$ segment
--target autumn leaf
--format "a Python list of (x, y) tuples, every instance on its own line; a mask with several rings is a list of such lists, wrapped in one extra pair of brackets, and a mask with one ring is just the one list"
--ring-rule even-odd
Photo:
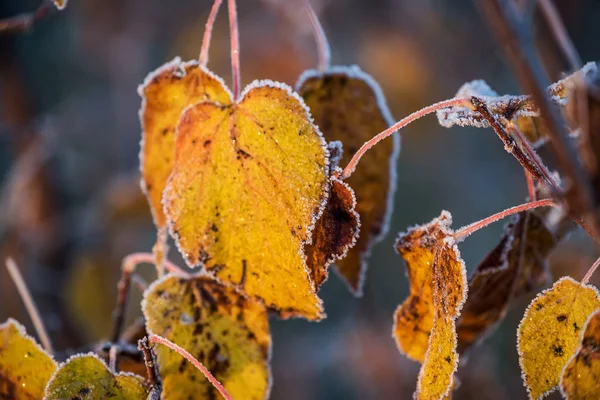
[(600, 392), (600, 310), (596, 310), (588, 319), (583, 329), (583, 333), (578, 344), (578, 349), (568, 363), (562, 373), (560, 384), (561, 393), (568, 399), (575, 400), (588, 400), (597, 399)]
[(56, 369), (56, 364), (50, 355), (37, 344), (31, 337), (27, 335), (23, 326), (13, 319), (9, 318), (6, 322), (0, 325), (0, 399), (41, 399), (44, 393), (44, 389), (48, 381)]
[(142, 105), (140, 111), (140, 119), (142, 126), (142, 137), (140, 157), (140, 168), (142, 175), (142, 188), (147, 195), (151, 210), (156, 224), (159, 229), (166, 227), (166, 220), (161, 202), (168, 178), (173, 168), (175, 147), (175, 131), (182, 113), (186, 107), (204, 101), (210, 100), (226, 103), (230, 102), (230, 96), (221, 79), (195, 61), (183, 63), (180, 58), (175, 58), (148, 75), (143, 84), (138, 89), (139, 94), (142, 98)]
[(525, 312), (524, 316), (518, 329), (518, 340), (517, 344), (521, 368), (525, 385), (531, 398), (537, 399), (542, 397), (555, 389), (558, 384), (563, 369), (578, 346), (580, 332), (591, 312), (600, 307), (600, 297), (597, 290), (593, 286), (581, 284), (569, 277), (563, 277), (556, 282), (552, 288), (544, 291), (533, 300)]
[(481, 340), (493, 330), (499, 321), (503, 319), (513, 299), (526, 292), (532, 291), (546, 284), (549, 279), (547, 264), (547, 258), (558, 242), (557, 238), (550, 232), (537, 212), (529, 211), (520, 214), (505, 227), (505, 232), (499, 243), (478, 265), (469, 279), (469, 294), (457, 323), (458, 343), (458, 350), (461, 355), (474, 344)]
[(93, 353), (76, 355), (68, 359), (65, 363), (61, 364), (47, 385), (44, 400), (80, 399), (104, 399), (108, 398), (116, 400), (145, 400), (147, 395), (142, 377), (128, 373), (115, 373), (109, 370), (105, 363)]
[[(266, 309), (261, 303), (244, 296), (232, 287), (222, 284), (208, 276), (198, 276), (188, 279), (168, 275), (153, 284), (145, 293), (142, 308), (147, 321), (147, 332), (162, 336), (184, 348), (200, 361), (226, 389), (234, 399), (263, 399), (267, 397), (270, 389), (271, 376), (269, 366), (271, 340)], [(163, 399), (212, 399), (219, 394), (205, 377), (180, 355), (165, 347), (160, 346), (154, 349), (157, 353), (160, 372), (163, 382)]]
[[(356, 202), (353, 189), (334, 175), (330, 177), (330, 186), (329, 197), (323, 213), (313, 231), (313, 244), (306, 246), (306, 262), (314, 283), (318, 288), (327, 279), (328, 266), (337, 259), (342, 259), (355, 243), (359, 233), (360, 225), (359, 216), (355, 210)], [(338, 173), (342, 172), (338, 169)]]
[(303, 254), (305, 244), (311, 241), (311, 231), (327, 197), (328, 177), (328, 152), (324, 141), (303, 103), (287, 86), (267, 81), (259, 81), (249, 86), (236, 103), (204, 102), (188, 107), (182, 116), (177, 131), (174, 169), (168, 182), (163, 201), (171, 232), (182, 254), (190, 266), (202, 266), (221, 280), (235, 285), (249, 295), (260, 298), (283, 317), (300, 316), (313, 320), (324, 318), (321, 300), (317, 297), (315, 284), (311, 281)]
[(455, 320), (458, 316), (466, 297), (467, 283), (465, 267), (452, 235), (451, 224), (451, 215), (447, 212), (442, 212), (441, 216), (425, 225), (412, 228), (406, 233), (400, 235), (395, 246), (406, 262), (410, 285), (410, 295), (396, 311), (394, 333), (400, 351), (415, 360), (423, 363), (419, 376), (415, 397), (419, 399), (438, 399), (447, 395), (453, 383), (453, 375), (457, 367), (458, 357), (456, 350), (456, 339)]
[[(304, 99), (309, 107), (317, 125), (321, 128), (327, 140), (340, 140), (344, 145), (344, 153), (341, 162), (346, 164), (358, 149), (375, 134), (389, 127), (394, 122), (388, 110), (380, 87), (372, 78), (357, 67), (331, 67), (325, 72), (310, 70), (305, 72), (300, 78), (296, 86), (299, 93)], [(395, 190), (394, 186), (397, 158), (399, 151), (399, 136), (396, 132), (392, 138), (380, 143), (364, 155), (363, 160), (347, 182), (354, 189), (357, 201), (356, 210), (360, 216), (361, 226), (361, 234), (355, 246), (349, 250), (347, 255), (336, 263), (336, 269), (356, 295), (361, 295), (366, 268), (366, 261), (373, 245), (379, 241), (386, 233), (392, 210), (392, 202)]]

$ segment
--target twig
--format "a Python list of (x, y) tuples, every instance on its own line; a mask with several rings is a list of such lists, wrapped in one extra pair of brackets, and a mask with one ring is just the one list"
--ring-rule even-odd
[(318, 50), (318, 70), (323, 71), (327, 70), (330, 65), (330, 47), (324, 30), (309, 0), (303, 0), (305, 9), (309, 18)]
[(200, 65), (205, 66), (207, 65), (209, 58), (209, 51), (214, 24), (220, 7), (222, 3), (222, 0), (215, 0), (212, 7), (207, 21), (205, 26), (205, 30), (204, 34), (199, 57), (199, 61)]
[(357, 151), (344, 169), (341, 175), (341, 179), (346, 179), (351, 176), (361, 158), (368, 150), (381, 141), (392, 135), (393, 133), (420, 118), (440, 109), (455, 106), (464, 106), (472, 109), (472, 105), (469, 99), (465, 98), (453, 98), (451, 99), (442, 101), (426, 107), (411, 114), (375, 136), (367, 142)]
[(33, 12), (5, 19), (0, 21), (0, 33), (13, 33), (29, 31), (33, 26), (36, 23), (48, 16), (52, 6), (48, 0), (43, 0), (36, 10)]
[(600, 265), (600, 258), (598, 258), (593, 264), (588, 271), (584, 277), (581, 282), (583, 284), (587, 284), (593, 274)]
[(540, 207), (557, 207), (557, 205), (552, 199), (544, 199), (523, 204), (518, 206), (512, 207), (481, 220), (466, 226), (459, 229), (453, 234), (454, 238), (458, 241), (464, 240), (467, 237), (474, 232), (483, 228), (490, 224), (517, 213)]
[(232, 78), (232, 89), (234, 100), (238, 100), (240, 93), (241, 76), (239, 54), (239, 38), (238, 21), (236, 4), (236, 0), (228, 0), (228, 6), (230, 30), (231, 54)]
[(150, 387), (149, 394), (147, 398), (149, 400), (159, 400), (162, 393), (162, 383), (158, 369), (158, 365), (154, 353), (150, 347), (149, 348), (148, 338), (144, 337), (138, 341), (138, 349), (143, 353), (147, 376), (147, 380)]
[[(501, 44), (504, 44), (519, 79), (527, 92), (531, 93), (534, 100), (546, 125), (557, 160), (561, 168), (570, 180), (573, 195), (569, 200), (569, 206), (577, 214), (593, 216), (593, 193), (584, 170), (579, 162), (577, 154), (569, 140), (565, 124), (559, 110), (549, 99), (546, 90), (549, 82), (543, 73), (532, 42), (530, 26), (523, 24), (513, 0), (489, 0), (476, 3), (482, 7)], [(596, 217), (593, 224), (594, 231), (598, 232)]]
[(538, 0), (541, 10), (558, 44), (566, 58), (572, 71), (576, 71), (581, 68), (582, 62), (580, 57), (564, 25), (556, 8), (551, 0)]
[(176, 344), (165, 338), (157, 335), (152, 334), (148, 336), (150, 344), (159, 343), (166, 346), (172, 350), (176, 352), (185, 358), (197, 368), (210, 382), (220, 393), (226, 400), (232, 400), (232, 397), (222, 385), (201, 362), (195, 358), (188, 352), (184, 349)]
[(50, 354), (54, 354), (54, 350), (51, 341), (39, 312), (20, 272), (16, 264), (12, 258), (6, 258), (6, 267), (14, 283), (25, 306), (43, 346)]
[(535, 187), (535, 182), (531, 174), (525, 169), (524, 170), (525, 176), (526, 178), (527, 186), (529, 201), (536, 201), (537, 197)]

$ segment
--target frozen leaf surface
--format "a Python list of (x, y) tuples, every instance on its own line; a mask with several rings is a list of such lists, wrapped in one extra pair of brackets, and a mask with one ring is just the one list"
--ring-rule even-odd
[[(188, 279), (168, 275), (152, 285), (144, 294), (143, 311), (147, 321), (148, 332), (162, 336), (184, 348), (200, 361), (223, 385), (234, 399), (263, 399), (268, 396), (271, 379), (269, 364), (271, 340), (266, 309), (260, 302), (245, 297), (232, 287), (221, 283), (208, 276), (198, 276)], [(160, 372), (163, 382), (163, 399), (213, 399), (219, 396), (218, 392), (202, 374), (180, 355), (163, 346), (156, 347)]]
[(48, 381), (56, 369), (56, 363), (32, 338), (27, 335), (23, 326), (12, 318), (0, 325), (0, 399), (41, 399), (44, 393), (44, 389)]
[[(370, 76), (355, 67), (332, 67), (327, 72), (306, 71), (301, 77), (297, 85), (298, 92), (303, 97), (317, 123), (328, 141), (339, 140), (344, 144), (344, 153), (340, 164), (345, 165), (362, 145), (376, 134), (386, 129), (394, 122), (390, 115), (379, 85)], [(386, 232), (392, 210), (397, 158), (400, 146), (398, 132), (391, 137), (380, 143), (365, 154), (361, 163), (347, 182), (355, 191), (357, 203), (356, 210), (360, 216), (361, 232), (356, 244), (343, 259), (336, 261), (336, 268), (355, 294), (361, 295), (366, 266), (366, 261), (372, 246), (383, 237)]]
[(543, 292), (531, 302), (525, 313), (518, 330), (518, 344), (519, 359), (524, 381), (531, 398), (538, 399), (555, 389), (558, 384), (563, 369), (577, 348), (581, 331), (588, 317), (595, 309), (600, 308), (600, 298), (596, 289), (592, 286), (582, 284), (568, 277), (563, 277), (555, 283), (553, 287)]

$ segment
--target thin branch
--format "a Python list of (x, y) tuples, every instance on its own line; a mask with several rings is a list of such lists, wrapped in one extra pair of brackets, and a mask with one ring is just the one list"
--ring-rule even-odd
[(48, 0), (43, 0), (36, 10), (33, 12), (24, 14), (6, 19), (0, 20), (0, 34), (9, 33), (14, 33), (27, 32), (38, 22), (48, 16), (52, 7)]
[(305, 9), (309, 18), (312, 27), (313, 33), (318, 50), (318, 70), (323, 71), (327, 70), (330, 65), (330, 59), (331, 55), (329, 42), (322, 26), (309, 0), (303, 0)]
[(548, 24), (550, 29), (569, 64), (570, 70), (575, 71), (581, 69), (582, 63), (581, 59), (566, 29), (556, 8), (551, 0), (538, 0), (542, 13)]
[(147, 376), (147, 382), (150, 387), (149, 394), (147, 398), (149, 400), (159, 400), (162, 393), (162, 384), (155, 355), (151, 348), (149, 347), (148, 338), (144, 337), (138, 341), (138, 349), (143, 353)]
[(236, 0), (228, 0), (228, 6), (230, 30), (231, 52), (232, 80), (232, 90), (234, 98), (237, 102), (240, 94), (241, 76), (239, 54), (239, 38), (238, 21), (236, 4)]
[(150, 344), (158, 343), (166, 346), (172, 350), (176, 352), (185, 358), (197, 368), (210, 382), (220, 393), (226, 400), (232, 400), (232, 397), (222, 385), (200, 361), (195, 358), (188, 352), (184, 349), (176, 344), (165, 338), (157, 335), (152, 334), (148, 336)]
[(557, 207), (557, 205), (552, 199), (545, 199), (536, 201), (509, 208), (501, 212), (492, 215), (484, 219), (461, 228), (456, 231), (453, 236), (458, 241), (464, 240), (467, 237), (474, 232), (502, 219), (520, 212), (541, 207)]
[(524, 169), (527, 185), (529, 201), (536, 201), (537, 197), (535, 187), (535, 182), (531, 174), (525, 169)]
[(465, 98), (453, 98), (451, 99), (442, 101), (426, 107), (411, 114), (375, 136), (367, 142), (357, 151), (344, 169), (341, 175), (341, 179), (346, 179), (351, 176), (361, 158), (368, 150), (381, 141), (392, 135), (393, 133), (415, 121), (435, 111), (445, 108), (455, 106), (464, 106), (472, 109), (472, 105), (469, 99)]
[(587, 284), (593, 274), (600, 265), (600, 258), (598, 258), (593, 264), (588, 271), (584, 277), (581, 282), (583, 284)]
[(51, 341), (39, 312), (28, 289), (24, 280), (16, 264), (12, 258), (6, 258), (6, 267), (14, 283), (25, 306), (43, 346), (50, 354), (54, 354), (54, 350)]
[(212, 7), (207, 21), (205, 26), (205, 30), (202, 43), (199, 57), (199, 61), (200, 65), (205, 66), (207, 65), (209, 58), (209, 51), (214, 24), (219, 10), (223, 0), (215, 0)]
[[(549, 83), (543, 71), (532, 42), (530, 26), (523, 24), (513, 0), (489, 0), (475, 3), (480, 5), (497, 35), (500, 43), (504, 45), (518, 77), (527, 92), (531, 93), (542, 118), (546, 125), (557, 160), (561, 169), (569, 179), (573, 195), (569, 199), (569, 207), (577, 214), (589, 216), (593, 216), (593, 193), (584, 170), (579, 162), (578, 155), (569, 140), (567, 130), (561, 114), (556, 105), (551, 102), (546, 92), (546, 88)], [(598, 231), (596, 218), (593, 222), (594, 231)]]

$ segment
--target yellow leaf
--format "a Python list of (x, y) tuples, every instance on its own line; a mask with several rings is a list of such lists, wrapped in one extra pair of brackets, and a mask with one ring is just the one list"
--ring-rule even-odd
[[(243, 296), (233, 288), (222, 284), (208, 276), (197, 276), (187, 280), (170, 274), (155, 283), (146, 291), (142, 305), (149, 333), (160, 335), (183, 347), (207, 367), (210, 372), (219, 380), (234, 399), (263, 399), (268, 396), (271, 379), (269, 364), (271, 340), (266, 309), (261, 303)], [(163, 399), (212, 399), (219, 395), (205, 377), (180, 355), (165, 347), (159, 345), (156, 349), (160, 372), (163, 381)]]
[(458, 355), (456, 351), (457, 336), (455, 329), (455, 320), (458, 316), (466, 297), (467, 280), (465, 267), (452, 236), (450, 213), (443, 212), (440, 217), (425, 225), (412, 228), (406, 233), (400, 235), (396, 244), (397, 250), (406, 262), (410, 284), (410, 295), (396, 311), (394, 333), (399, 349), (409, 357), (423, 364), (419, 376), (415, 397), (419, 399), (438, 399), (447, 395), (453, 383), (453, 375), (458, 365)]
[(128, 373), (115, 374), (107, 368), (104, 362), (93, 353), (75, 355), (62, 364), (48, 383), (44, 400), (89, 399), (134, 400), (145, 400), (147, 395), (142, 377)]
[(574, 400), (590, 400), (597, 399), (600, 393), (600, 310), (596, 310), (588, 319), (583, 329), (583, 333), (580, 338), (579, 347), (563, 371), (560, 382), (561, 392), (567, 399)]
[(577, 348), (580, 332), (591, 312), (600, 307), (600, 298), (597, 291), (593, 286), (581, 284), (569, 277), (563, 277), (555, 283), (553, 287), (543, 292), (534, 299), (526, 310), (518, 330), (517, 344), (520, 363), (524, 381), (531, 398), (536, 399), (541, 398), (557, 387), (563, 369), (571, 356)]
[(182, 113), (186, 107), (204, 101), (211, 100), (225, 103), (229, 102), (230, 96), (221, 79), (194, 61), (183, 63), (178, 57), (150, 73), (138, 90), (142, 100), (140, 119), (142, 126), (142, 137), (140, 157), (140, 167), (142, 175), (142, 188), (147, 195), (151, 210), (156, 224), (159, 229), (166, 227), (166, 221), (161, 203), (167, 180), (172, 170), (175, 150), (174, 145), (175, 131)]
[(41, 399), (44, 393), (44, 389), (48, 381), (56, 369), (56, 363), (32, 338), (27, 335), (23, 326), (13, 319), (9, 318), (7, 322), (0, 325), (0, 399)]
[(204, 102), (187, 108), (180, 121), (176, 139), (175, 163), (163, 200), (172, 235), (189, 266), (202, 266), (221, 280), (235, 285), (249, 295), (261, 298), (267, 306), (277, 310), (282, 317), (301, 316), (313, 320), (324, 318), (321, 300), (316, 296), (316, 287), (310, 278), (303, 254), (305, 244), (310, 241), (317, 214), (326, 201), (328, 182), (328, 152), (322, 137), (311, 121), (308, 111), (300, 99), (284, 85), (262, 81), (249, 85), (238, 102), (231, 104)]
[[(345, 165), (359, 148), (376, 134), (389, 127), (394, 122), (387, 108), (385, 99), (379, 86), (371, 77), (355, 67), (334, 67), (325, 72), (307, 71), (301, 76), (297, 85), (298, 91), (309, 107), (316, 123), (320, 128), (328, 141), (338, 140), (342, 142), (345, 150), (341, 162)], [(362, 161), (347, 182), (355, 191), (357, 202), (356, 210), (360, 216), (361, 226), (361, 234), (355, 246), (349, 250), (347, 255), (336, 263), (336, 269), (356, 295), (361, 295), (366, 268), (366, 262), (372, 246), (382, 238), (386, 233), (392, 210), (392, 202), (395, 189), (396, 164), (400, 146), (399, 136), (396, 132), (392, 137), (380, 143), (365, 154)]]

